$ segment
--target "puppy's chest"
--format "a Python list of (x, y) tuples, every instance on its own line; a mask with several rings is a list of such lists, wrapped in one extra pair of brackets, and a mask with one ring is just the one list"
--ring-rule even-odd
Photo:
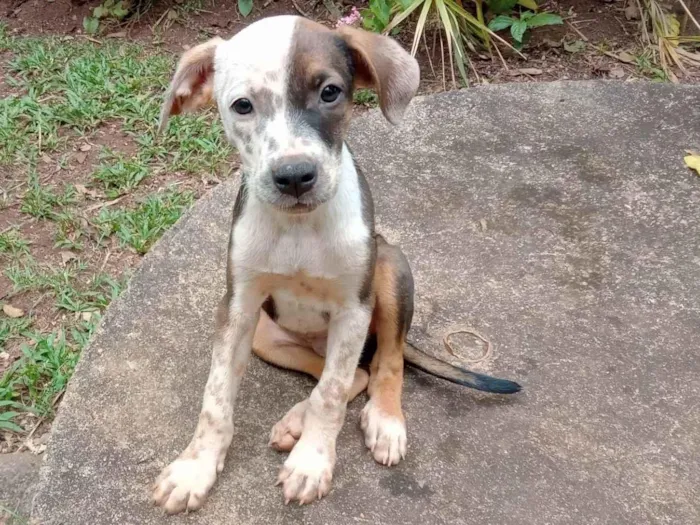
[(288, 287), (279, 287), (272, 291), (266, 304), (268, 312), (276, 323), (286, 329), (299, 334), (308, 335), (318, 335), (326, 333), (332, 316), (338, 311), (339, 305), (337, 301), (331, 298), (323, 292), (315, 294), (313, 289), (302, 282), (298, 283), (305, 288), (301, 293), (297, 290), (298, 286)]

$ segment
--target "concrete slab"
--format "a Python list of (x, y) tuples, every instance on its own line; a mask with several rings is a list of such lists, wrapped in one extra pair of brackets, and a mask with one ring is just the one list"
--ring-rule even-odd
[[(273, 482), (284, 457), (265, 447), (269, 428), (313, 387), (309, 379), (254, 362), (242, 388), (234, 444), (225, 469), (202, 512), (166, 519), (148, 504), (148, 488), (156, 475), (190, 441), (208, 369), (213, 308), (223, 288), (224, 249), (236, 184), (227, 182), (208, 195), (149, 253), (126, 294), (111, 307), (98, 334), (79, 365), (56, 422), (34, 514), (36, 521), (49, 524), (356, 524), (581, 524), (700, 523), (700, 476), (700, 308), (700, 179), (682, 166), (683, 149), (700, 147), (700, 88), (636, 83), (558, 83), (488, 87), (418, 99), (401, 128), (391, 129), (376, 112), (356, 121), (350, 140), (374, 190), (381, 231), (404, 248), (415, 271), (418, 297), (412, 342), (450, 361), (441, 339), (451, 330), (468, 325), (497, 346), (492, 356), (473, 368), (522, 381), (526, 390), (514, 398), (481, 395), (409, 370), (404, 398), (409, 430), (409, 456), (397, 469), (376, 466), (364, 448), (357, 422), (363, 399), (353, 402), (340, 441), (333, 491), (327, 499), (308, 507), (285, 507)], [(479, 357), (465, 342), (454, 345), (465, 360)]]
[(32, 501), (37, 489), (38, 476), (42, 458), (29, 452), (24, 453), (0, 454), (0, 524), (23, 524), (30, 514)]

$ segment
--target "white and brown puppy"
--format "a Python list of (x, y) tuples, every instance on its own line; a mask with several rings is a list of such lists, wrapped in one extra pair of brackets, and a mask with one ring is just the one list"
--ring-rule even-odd
[[(404, 344), (413, 314), (413, 283), (410, 268), (402, 252), (375, 234), (373, 205), (368, 186), (343, 141), (351, 113), (353, 89), (370, 86), (378, 91), (382, 112), (393, 123), (400, 119), (419, 85), (419, 69), (415, 60), (390, 38), (348, 28), (334, 31), (299, 17), (283, 16), (259, 20), (227, 41), (215, 39), (189, 50), (180, 61), (163, 107), (162, 126), (170, 116), (216, 101), (228, 139), (239, 150), (242, 160), (242, 183), (234, 208), (227, 258), (227, 290), (219, 306), (210, 373), (195, 434), (187, 449), (157, 478), (153, 500), (170, 513), (200, 508), (222, 467), (233, 436), (233, 406), (252, 350), (267, 362), (313, 375), (320, 381), (307, 400), (296, 405), (271, 429), (270, 446), (291, 452), (279, 474), (285, 500), (308, 503), (329, 493), (336, 455), (336, 439), (343, 424), (348, 401), (368, 387), (369, 399), (361, 415), (365, 441), (377, 462), (394, 466), (406, 453), (406, 429), (401, 407), (404, 358), (435, 375), (481, 390), (504, 393), (518, 391), (519, 385), (446, 365)], [(369, 365), (369, 374), (357, 365), (362, 359)]]

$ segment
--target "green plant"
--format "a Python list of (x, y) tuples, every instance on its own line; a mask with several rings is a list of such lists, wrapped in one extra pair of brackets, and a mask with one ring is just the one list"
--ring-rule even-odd
[(12, 258), (17, 258), (22, 255), (27, 255), (29, 252), (28, 248), (30, 243), (21, 237), (19, 230), (15, 228), (12, 228), (8, 230), (0, 233), (0, 257), (4, 256)]
[(494, 31), (498, 31), (509, 28), (515, 44), (515, 49), (521, 49), (529, 37), (529, 30), (538, 27), (550, 25), (558, 25), (563, 24), (562, 18), (557, 14), (545, 12), (536, 14), (531, 11), (527, 10), (522, 12), (518, 18), (506, 15), (499, 15), (492, 19), (489, 24), (489, 28)]
[(87, 34), (95, 34), (98, 32), (101, 20), (110, 19), (121, 21), (128, 15), (131, 2), (128, 0), (105, 0), (102, 4), (92, 9), (92, 16), (85, 17), (83, 21), (83, 27)]
[(171, 226), (177, 221), (185, 210), (189, 208), (194, 201), (194, 195), (190, 192), (178, 192), (171, 190), (161, 195), (151, 195), (135, 209), (127, 209), (103, 210), (95, 222), (104, 236), (115, 234), (122, 244), (131, 247), (139, 253), (146, 253), (155, 241)]
[(375, 91), (367, 89), (359, 89), (354, 92), (353, 97), (353, 102), (356, 104), (365, 106), (370, 107), (378, 107), (379, 99), (377, 94)]
[(689, 20), (700, 32), (700, 24), (683, 0), (677, 0), (683, 10), (680, 21), (676, 14), (670, 13), (668, 5), (656, 0), (636, 0), (636, 4), (641, 16), (642, 40), (652, 52), (651, 61), (654, 62), (658, 61), (666, 77), (677, 83), (678, 79), (671, 67), (676, 65), (683, 74), (688, 72), (686, 65), (700, 67), (700, 52), (695, 52), (683, 47), (683, 44), (696, 45), (700, 43), (700, 35), (682, 35)]
[[(411, 53), (414, 57), (423, 36), (429, 16), (436, 18), (444, 33), (447, 44), (448, 58), (448, 63), (456, 66), (464, 83), (468, 84), (467, 68), (472, 66), (467, 53), (468, 48), (474, 50), (477, 46), (490, 48), (492, 36), (505, 45), (512, 47), (485, 25), (482, 0), (475, 0), (476, 8), (476, 15), (472, 14), (464, 8), (460, 0), (414, 0), (406, 7), (401, 7), (383, 32), (390, 32), (396, 28), (415, 12), (419, 12), (415, 28)], [(453, 74), (452, 83), (456, 85)]]
[[(361, 11), (363, 27), (368, 30), (378, 33), (384, 32), (390, 24), (391, 16), (408, 8), (411, 4), (411, 0), (370, 0), (368, 4), (368, 8)], [(395, 32), (399, 28), (395, 28)]]
[(253, 7), (253, 0), (238, 0), (237, 5), (238, 3), (238, 8), (240, 13), (243, 17), (247, 17), (252, 11)]

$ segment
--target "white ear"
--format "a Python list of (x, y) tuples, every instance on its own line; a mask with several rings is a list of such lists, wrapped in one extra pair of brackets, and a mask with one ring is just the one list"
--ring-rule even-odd
[(211, 103), (213, 98), (214, 59), (216, 48), (224, 41), (217, 37), (194, 47), (186, 52), (180, 59), (174, 76), (166, 93), (160, 116), (159, 133), (165, 129), (170, 116), (186, 112), (193, 111)]

